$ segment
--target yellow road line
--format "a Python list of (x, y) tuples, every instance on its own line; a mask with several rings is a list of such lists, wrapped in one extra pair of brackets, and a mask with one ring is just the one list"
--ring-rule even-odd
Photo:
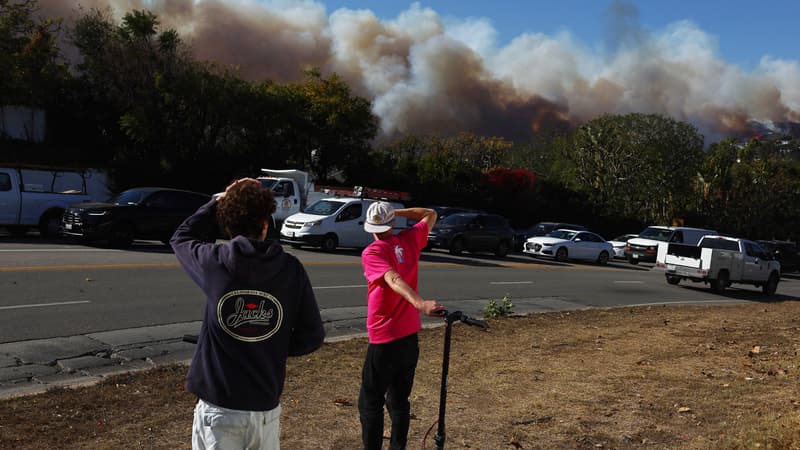
[[(175, 268), (180, 267), (178, 263), (131, 263), (129, 264), (113, 264), (79, 265), (33, 266), (5, 267), (0, 267), (0, 272), (46, 271), (92, 270), (113, 269), (139, 269), (162, 268)], [(556, 266), (531, 263), (489, 263), (489, 266), (509, 268), (531, 268), (548, 270), (565, 269), (581, 269), (607, 271), (616, 269), (611, 267), (584, 265), (562, 265)], [(324, 262), (318, 261), (316, 262), (308, 262), (302, 263), (306, 266), (348, 266), (361, 267), (361, 261), (332, 261)], [(420, 262), (420, 267), (461, 267), (468, 266), (471, 264), (463, 264), (455, 262)]]
[(128, 269), (151, 268), (170, 268), (179, 267), (178, 263), (150, 263), (148, 264), (116, 264), (94, 265), (71, 265), (49, 266), (32, 266), (6, 267), (0, 268), (0, 272), (38, 271), (80, 270), (109, 269)]

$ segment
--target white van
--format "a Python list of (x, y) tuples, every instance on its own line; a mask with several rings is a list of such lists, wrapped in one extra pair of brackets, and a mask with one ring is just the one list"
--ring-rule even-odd
[[(374, 202), (379, 200), (347, 197), (330, 197), (319, 200), (306, 208), (304, 212), (293, 214), (284, 220), (280, 233), (280, 240), (297, 248), (303, 245), (319, 247), (324, 251), (331, 251), (339, 247), (363, 248), (369, 245), (374, 239), (373, 235), (363, 229), (368, 207)], [(405, 229), (408, 225), (405, 217), (396, 217), (395, 230)], [(401, 203), (390, 202), (394, 208), (404, 208)]]
[(625, 256), (629, 263), (634, 265), (640, 262), (655, 262), (658, 251), (659, 243), (666, 242), (681, 243), (691, 245), (696, 245), (704, 235), (717, 234), (716, 231), (705, 229), (685, 227), (650, 226), (641, 232), (638, 237), (628, 240), (625, 250)]

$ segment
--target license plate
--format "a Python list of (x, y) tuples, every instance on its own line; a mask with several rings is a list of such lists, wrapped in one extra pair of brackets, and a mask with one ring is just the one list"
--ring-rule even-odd
[(668, 263), (667, 268), (667, 270), (674, 271), (675, 269), (675, 265), (669, 265)]
[(72, 224), (65, 224), (65, 229), (67, 230), (71, 230), (72, 228)]
[(639, 255), (638, 254), (634, 254), (631, 256), (635, 259), (638, 259), (639, 257)]

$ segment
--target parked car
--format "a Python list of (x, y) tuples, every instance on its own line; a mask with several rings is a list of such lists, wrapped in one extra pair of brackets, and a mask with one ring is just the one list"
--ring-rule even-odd
[(502, 257), (506, 256), (510, 249), (513, 242), (513, 231), (506, 219), (500, 215), (484, 213), (458, 213), (447, 216), (443, 219), (438, 221), (428, 236), (428, 248), (445, 248), (452, 254), (458, 255), (464, 251), (475, 252), (492, 252), (496, 255)]
[(782, 274), (796, 272), (800, 269), (800, 247), (795, 243), (786, 241), (772, 240), (759, 240), (758, 243), (768, 252), (773, 255), (776, 260), (780, 262), (781, 266)]
[(565, 229), (558, 229), (544, 236), (537, 236), (528, 239), (525, 244), (524, 252), (534, 257), (550, 257), (562, 262), (569, 259), (593, 261), (604, 266), (613, 255), (613, 246), (599, 235), (588, 231)]
[(613, 254), (613, 258), (626, 259), (625, 252), (628, 240), (638, 237), (638, 234), (624, 234), (607, 241), (612, 244), (614, 252)]
[(157, 240), (168, 243), (176, 228), (202, 205), (212, 199), (208, 194), (168, 188), (150, 187), (141, 187), (127, 190), (112, 198), (107, 202), (85, 202), (72, 205), (65, 210), (61, 223), (61, 233), (67, 236), (79, 237), (86, 241), (105, 241), (114, 246), (128, 246), (136, 239)]
[[(332, 197), (319, 200), (300, 213), (289, 216), (283, 223), (280, 234), (281, 242), (290, 244), (293, 248), (299, 248), (303, 245), (317, 247), (326, 252), (330, 252), (340, 247), (363, 248), (369, 245), (374, 239), (373, 235), (364, 231), (364, 224), (369, 206), (379, 200), (366, 198), (342, 197)], [(408, 227), (406, 218), (397, 216), (395, 224), (396, 231)], [(403, 203), (391, 202), (394, 208), (403, 208)]]
[(655, 262), (659, 244), (664, 242), (675, 243), (681, 243), (691, 245), (696, 245), (703, 236), (711, 234), (717, 235), (716, 231), (698, 228), (684, 227), (650, 226), (640, 232), (638, 237), (632, 238), (629, 240), (625, 250), (625, 255), (629, 263), (635, 265), (640, 262)]
[(582, 225), (557, 222), (540, 222), (528, 228), (515, 231), (514, 240), (514, 248), (518, 251), (522, 251), (527, 240), (532, 237), (539, 236), (544, 236), (553, 231), (560, 229), (566, 229), (584, 231), (588, 229)]

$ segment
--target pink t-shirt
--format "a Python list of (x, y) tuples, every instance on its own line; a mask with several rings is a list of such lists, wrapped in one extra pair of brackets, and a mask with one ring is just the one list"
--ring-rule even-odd
[(402, 231), (385, 240), (376, 240), (362, 251), (362, 263), (368, 284), (368, 304), (367, 327), (370, 343), (378, 344), (390, 342), (412, 334), (420, 330), (421, 324), (419, 311), (399, 294), (390, 288), (383, 277), (389, 270), (394, 269), (410, 287), (417, 291), (418, 287), (418, 264), (421, 251), (426, 245), (428, 230), (426, 222), (419, 222), (411, 228)]

